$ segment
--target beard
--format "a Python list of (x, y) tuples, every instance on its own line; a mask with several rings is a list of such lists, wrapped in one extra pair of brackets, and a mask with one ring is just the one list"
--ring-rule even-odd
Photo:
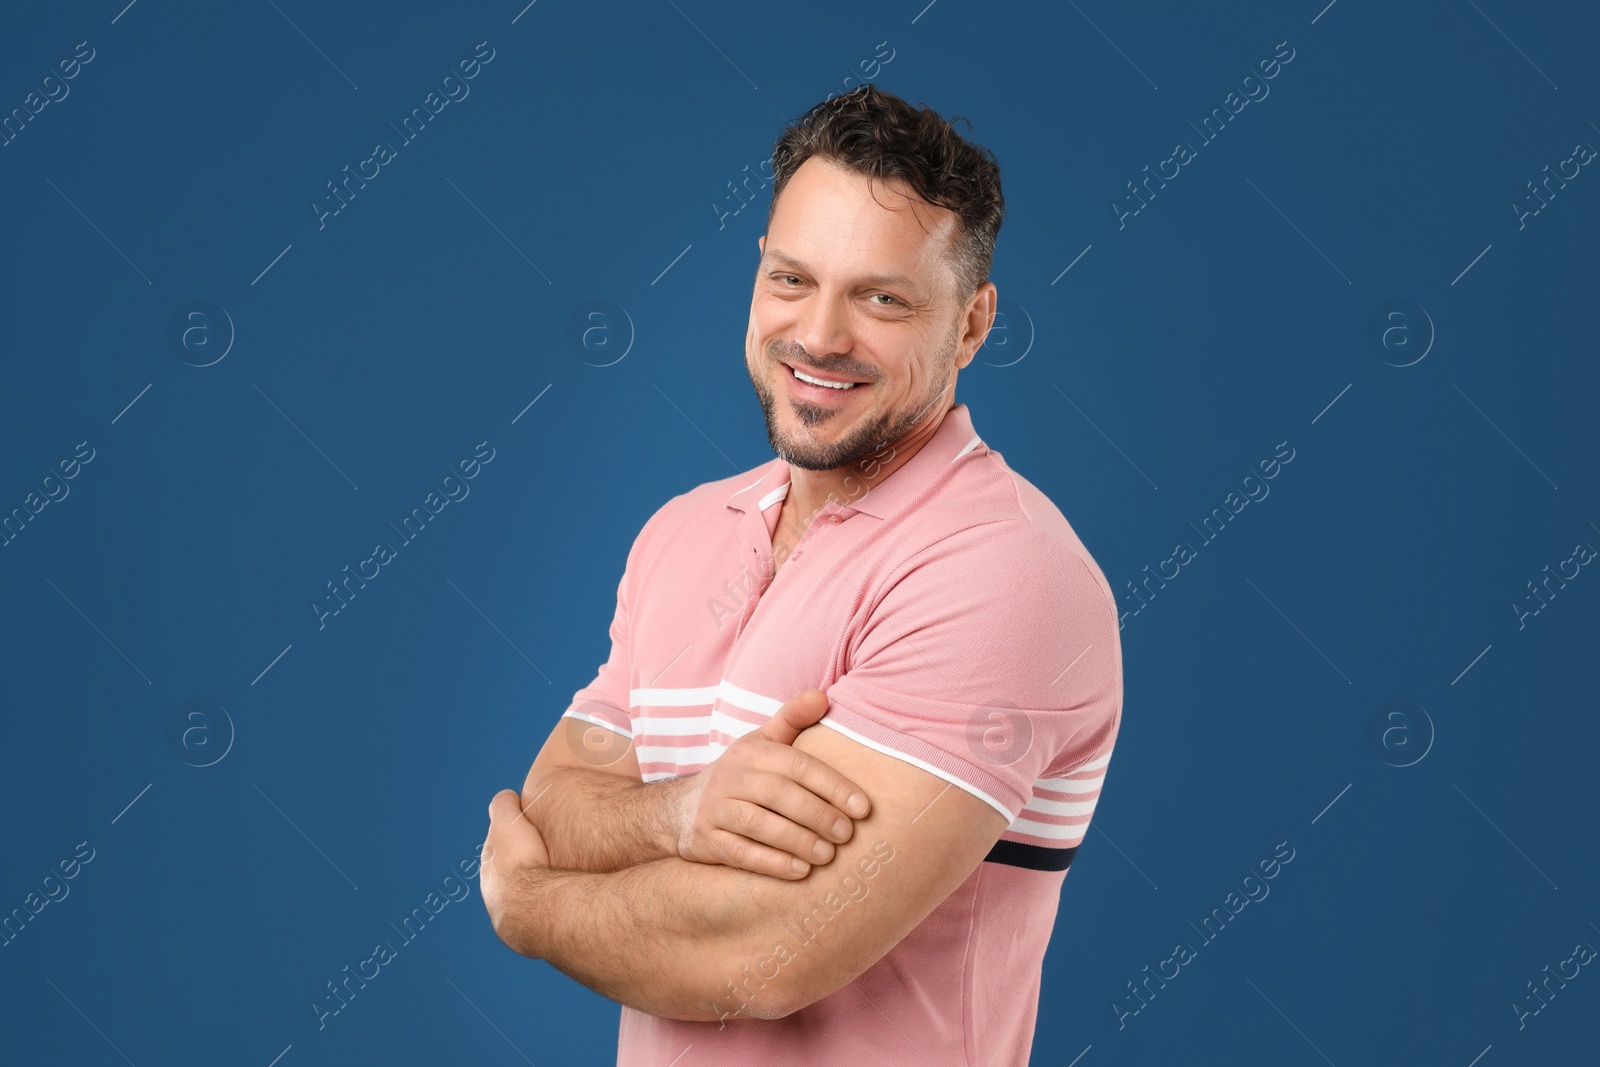
[[(823, 426), (831, 421), (850, 417), (843, 411), (785, 397), (780, 400), (768, 386), (765, 377), (750, 371), (750, 378), (762, 412), (768, 439), (776, 455), (794, 467), (815, 472), (849, 467), (879, 453), (886, 446), (904, 437), (919, 425), (947, 389), (953, 371), (956, 342), (954, 330), (933, 362), (935, 373), (929, 380), (929, 388), (913, 408), (881, 413), (863, 421), (834, 443), (819, 443), (783, 431), (778, 420), (778, 404), (785, 404), (805, 427)], [(799, 348), (776, 339), (767, 345), (766, 356), (774, 362), (784, 356), (798, 360)], [(870, 382), (854, 388), (872, 388)]]

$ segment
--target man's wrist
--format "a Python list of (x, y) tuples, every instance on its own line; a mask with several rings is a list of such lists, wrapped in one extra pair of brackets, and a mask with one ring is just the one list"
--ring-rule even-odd
[(546, 867), (524, 867), (512, 873), (511, 898), (495, 930), (503, 941), (516, 952), (526, 957), (538, 959), (544, 958), (544, 947), (539, 936), (539, 916), (546, 906), (544, 895), (546, 884), (557, 873)]
[(693, 775), (684, 775), (651, 783), (646, 787), (654, 792), (655, 809), (656, 845), (663, 858), (684, 858), (691, 824), (691, 814), (686, 809)]

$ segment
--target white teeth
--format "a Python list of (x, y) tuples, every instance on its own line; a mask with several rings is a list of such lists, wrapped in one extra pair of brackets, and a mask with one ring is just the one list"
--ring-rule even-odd
[(838, 383), (827, 381), (810, 376), (794, 368), (790, 368), (793, 374), (800, 380), (815, 385), (842, 390), (852, 388), (858, 383)]

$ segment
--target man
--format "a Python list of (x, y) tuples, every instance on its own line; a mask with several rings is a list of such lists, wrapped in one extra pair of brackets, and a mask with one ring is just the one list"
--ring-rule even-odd
[(995, 315), (996, 287), (987, 278), (1003, 206), (995, 160), (937, 116), (868, 85), (814, 107), (778, 139), (768, 232), (762, 236), (744, 356), (777, 458), (745, 474), (701, 485), (661, 506), (634, 541), (618, 591), (610, 658), (574, 699), (532, 766), (523, 788), (493, 798), (482, 879), (485, 904), (502, 940), (622, 1004), (618, 1062), (621, 1066), (1026, 1064), (1044, 955), (1066, 869), (1089, 824), (1121, 718), (1121, 662), (1115, 601), (1104, 577), (1059, 510), (982, 442), (954, 392), (957, 372), (973, 360)]

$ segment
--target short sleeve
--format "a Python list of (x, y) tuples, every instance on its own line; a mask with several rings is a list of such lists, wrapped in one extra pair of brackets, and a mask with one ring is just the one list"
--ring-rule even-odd
[(625, 572), (618, 586), (616, 607), (609, 629), (611, 644), (608, 658), (599, 668), (594, 680), (576, 691), (563, 715), (607, 728), (626, 737), (632, 737), (631, 720), (629, 715), (631, 664), (629, 640), (627, 577)]
[(631, 739), (631, 696), (632, 664), (631, 641), (631, 608), (644, 544), (654, 521), (653, 515), (636, 536), (627, 556), (622, 577), (618, 582), (615, 608), (609, 631), (611, 645), (607, 660), (600, 666), (594, 679), (587, 685), (577, 690), (563, 715), (606, 728)]
[[(849, 653), (846, 672), (827, 690), (831, 706), (822, 721), (876, 750), (914, 764), (990, 803), (1018, 828), (1040, 817), (1057, 829), (1027, 835), (1063, 845), (1082, 838), (1119, 726), (1122, 698), (1120, 645), (1115, 602), (1099, 571), (1080, 552), (1023, 520), (1002, 520), (966, 528), (921, 551), (887, 581)], [(1041, 815), (1054, 796), (1064, 799), (1054, 815)]]

